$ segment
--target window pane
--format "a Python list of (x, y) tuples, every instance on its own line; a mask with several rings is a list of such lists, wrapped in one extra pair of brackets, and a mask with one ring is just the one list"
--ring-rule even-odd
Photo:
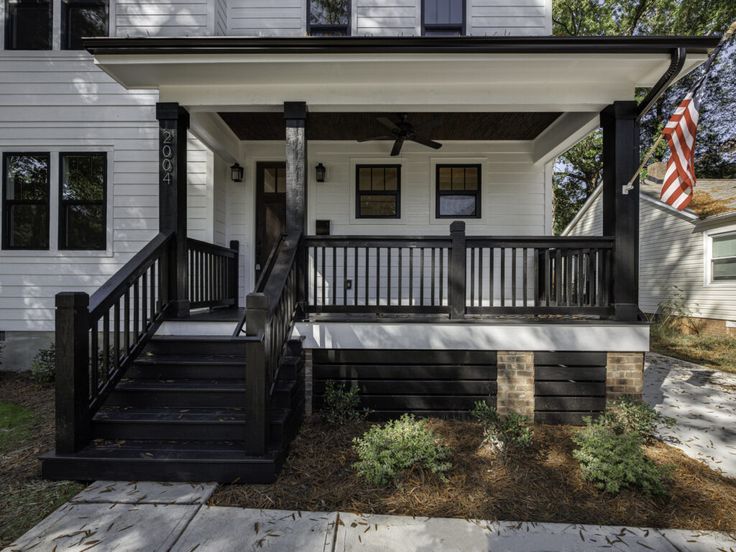
[(107, 1), (103, 0), (65, 0), (62, 4), (62, 23), (63, 27), (62, 48), (77, 50), (83, 49), (82, 38), (87, 37), (106, 36), (108, 32)]
[(451, 184), (451, 176), (452, 172), (450, 168), (446, 167), (441, 167), (439, 170), (439, 189), (443, 191), (448, 191), (452, 189)]
[(476, 196), (458, 195), (440, 195), (439, 212), (440, 216), (476, 216)]
[(286, 193), (286, 169), (282, 167), (277, 169), (276, 177), (277, 179), (277, 184), (276, 188), (278, 193)]
[(360, 216), (365, 217), (389, 217), (397, 215), (397, 198), (393, 195), (375, 195), (365, 194), (360, 196)]
[(372, 168), (372, 173), (371, 190), (376, 191), (385, 191), (384, 179), (385, 169), (382, 167)]
[(104, 250), (106, 246), (106, 227), (104, 205), (64, 205), (64, 226), (61, 230), (61, 247), (65, 249), (94, 250)]
[(275, 193), (277, 189), (277, 169), (273, 168), (264, 168), (263, 172), (264, 178), (264, 193)]
[(66, 154), (62, 156), (63, 174), (63, 182), (62, 199), (76, 201), (103, 201), (106, 176), (105, 156), (98, 154), (86, 154), (72, 155)]
[(464, 167), (452, 167), (452, 189), (455, 190), (461, 191), (465, 189), (465, 171)]
[(713, 238), (713, 258), (728, 257), (736, 257), (736, 234), (726, 236), (716, 237)]
[(396, 168), (390, 167), (385, 169), (385, 189), (388, 191), (396, 191), (398, 182), (398, 172)]
[(51, 50), (51, 4), (49, 0), (6, 0), (7, 15), (6, 38), (6, 49), (15, 50)]
[(465, 189), (470, 191), (474, 191), (478, 189), (479, 177), (478, 171), (477, 167), (467, 167), (465, 173)]
[(24, 200), (47, 201), (49, 192), (49, 158), (45, 155), (8, 154), (6, 158), (6, 199), (13, 200)]
[(424, 22), (428, 25), (462, 25), (463, 0), (425, 0), (424, 5)]
[(349, 0), (310, 0), (310, 25), (349, 25)]
[(717, 260), (713, 262), (713, 280), (736, 280), (736, 259), (731, 259), (725, 260)]
[(31, 204), (8, 205), (6, 213), (8, 217), (8, 232), (7, 243), (11, 248), (34, 249), (49, 249), (49, 214), (47, 205)]
[(359, 190), (364, 191), (371, 191), (371, 172), (372, 174), (371, 168), (367, 167), (359, 168)]

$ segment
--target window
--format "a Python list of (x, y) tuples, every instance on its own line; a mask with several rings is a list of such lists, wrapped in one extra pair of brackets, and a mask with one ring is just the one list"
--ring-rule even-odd
[(50, 50), (52, 43), (51, 33), (52, 29), (52, 9), (50, 0), (4, 0), (6, 11), (5, 46), (6, 50)]
[(465, 32), (465, 0), (423, 0), (423, 5), (422, 9), (423, 17), (423, 34), (429, 36), (442, 36), (463, 35)]
[(712, 236), (711, 272), (713, 281), (721, 281), (736, 280), (736, 232), (726, 234), (716, 235)]
[(481, 214), (481, 165), (436, 165), (436, 218), (479, 218)]
[(62, 0), (62, 27), (61, 48), (68, 50), (83, 50), (82, 38), (87, 37), (108, 36), (108, 0)]
[(400, 165), (357, 165), (356, 170), (356, 218), (400, 218)]
[(49, 248), (49, 187), (50, 181), (49, 164), (50, 158), (48, 153), (4, 153), (3, 158), (3, 249), (14, 249), (44, 250)]
[(307, 16), (308, 20), (308, 34), (312, 36), (345, 36), (349, 35), (351, 15), (350, 12), (350, 0), (308, 0), (307, 4), (308, 10)]
[(105, 250), (107, 229), (106, 220), (106, 200), (107, 158), (105, 153), (60, 153), (60, 202), (59, 225), (59, 250)]

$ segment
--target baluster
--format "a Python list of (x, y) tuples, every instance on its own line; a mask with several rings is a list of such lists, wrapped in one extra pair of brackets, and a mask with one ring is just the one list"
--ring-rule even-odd
[(391, 284), (392, 262), (392, 257), (391, 252), (392, 248), (389, 246), (387, 249), (387, 305), (390, 306), (391, 304)]
[(517, 248), (513, 247), (511, 250), (512, 274), (512, 307), (515, 307), (517, 302)]
[(565, 299), (564, 304), (568, 306), (573, 305), (572, 299), (573, 289), (573, 282), (572, 259), (571, 250), (564, 250), (565, 262), (565, 284), (566, 282), (565, 291)]
[(319, 307), (318, 298), (318, 250), (316, 246), (311, 248), (312, 282), (313, 294), (312, 303), (315, 307)]
[(137, 343), (140, 334), (140, 330), (139, 317), (140, 319), (139, 308), (140, 295), (139, 288), (139, 280), (140, 279), (136, 278), (133, 285), (133, 307), (134, 329), (134, 338)]
[(148, 312), (147, 308), (148, 302), (148, 288), (146, 275), (147, 273), (147, 269), (141, 274), (142, 294), (141, 312), (142, 324), (142, 328), (145, 332), (148, 327)]
[(439, 272), (440, 270), (439, 279), (439, 306), (443, 306), (444, 302), (444, 289), (445, 283), (444, 268), (445, 248), (440, 248), (439, 251), (440, 252), (439, 259)]
[(588, 260), (588, 266), (586, 282), (586, 287), (588, 295), (586, 305), (591, 306), (595, 305), (593, 301), (594, 285), (595, 279), (594, 281), (595, 262), (593, 250), (587, 249), (585, 250)]
[(150, 303), (151, 321), (153, 322), (156, 318), (157, 314), (156, 309), (156, 290), (157, 292), (156, 283), (156, 265), (154, 261), (150, 268)]
[(337, 282), (336, 278), (336, 274), (337, 266), (336, 268), (337, 260), (337, 247), (333, 245), (332, 250), (332, 275), (331, 298), (331, 302), (333, 306), (336, 305)]
[(347, 306), (348, 303), (347, 298), (347, 289), (346, 285), (347, 281), (348, 259), (348, 251), (347, 246), (343, 246), (343, 266), (342, 291), (342, 306)]
[(98, 343), (99, 335), (99, 320), (94, 320), (91, 325), (91, 333), (90, 356), (89, 358), (91, 366), (91, 373), (90, 371), (91, 379), (90, 383), (91, 391), (91, 396), (96, 396), (100, 385), (99, 380), (100, 365), (99, 364), (99, 347)]
[(555, 296), (556, 306), (560, 306), (562, 299), (562, 257), (561, 250), (557, 247), (555, 255)]
[(505, 278), (506, 280), (505, 271), (506, 267), (505, 266), (506, 256), (504, 247), (500, 247), (500, 306), (505, 308)]
[(131, 342), (130, 341), (130, 296), (129, 289), (126, 290), (123, 296), (124, 322), (123, 320), (124, 332), (124, 344), (126, 353), (126, 357), (130, 351)]
[(321, 298), (320, 303), (323, 307), (327, 305), (326, 300), (326, 253), (325, 248), (326, 247), (322, 246), (321, 251)]
[(369, 304), (369, 281), (370, 283), (369, 276), (369, 248), (367, 245), (365, 248), (365, 278), (364, 282), (365, 292), (365, 305), (368, 306)]
[(398, 305), (402, 307), (403, 301), (403, 248), (399, 246), (398, 251)]
[(577, 274), (576, 291), (577, 297), (576, 306), (583, 306), (584, 302), (584, 289), (583, 285), (584, 279), (583, 270), (584, 266), (583, 259), (583, 251), (578, 249), (576, 252), (576, 259), (577, 263), (576, 270)]
[(109, 378), (110, 372), (110, 360), (109, 356), (110, 342), (109, 336), (110, 330), (109, 310), (106, 310), (103, 316), (103, 353), (104, 377), (105, 381)]
[(409, 306), (414, 306), (413, 295), (413, 276), (414, 268), (413, 263), (414, 247), (410, 245), (409, 252)]
[(548, 307), (550, 306), (552, 287), (552, 260), (551, 253), (549, 248), (545, 248), (544, 255), (545, 253), (545, 269), (544, 273), (545, 281), (544, 294), (544, 298), (545, 306)]
[(470, 305), (475, 307), (475, 260), (476, 248), (472, 247), (474, 248), (470, 248)]
[(479, 262), (478, 261), (479, 269), (478, 282), (479, 282), (478, 305), (483, 308), (483, 289), (484, 285), (483, 272), (483, 266), (484, 262), (483, 257), (483, 248), (482, 246), (478, 248)]
[(540, 286), (541, 284), (540, 279), (541, 277), (539, 269), (539, 260), (540, 250), (536, 248), (532, 248), (533, 262), (533, 283), (534, 281), (533, 299), (534, 307), (538, 307), (540, 300)]
[(113, 356), (115, 371), (119, 370), (120, 366), (120, 301), (119, 299), (114, 302), (114, 314), (113, 329), (114, 333), (113, 338), (114, 358)]
[(494, 285), (495, 273), (494, 269), (495, 255), (496, 248), (492, 246), (489, 250), (489, 299), (490, 307), (494, 307), (495, 292)]
[(358, 248), (357, 246), (353, 248), (354, 250), (354, 271), (353, 294), (353, 301), (355, 306), (359, 305), (358, 304), (358, 297), (359, 275), (359, 257)]
[(420, 306), (424, 306), (425, 302), (424, 301), (424, 291), (425, 283), (424, 279), (425, 267), (425, 250), (422, 246), (420, 249)]
[(376, 246), (376, 279), (375, 277), (376, 285), (376, 306), (380, 305), (380, 274), (381, 262), (380, 258), (381, 254), (381, 248)]

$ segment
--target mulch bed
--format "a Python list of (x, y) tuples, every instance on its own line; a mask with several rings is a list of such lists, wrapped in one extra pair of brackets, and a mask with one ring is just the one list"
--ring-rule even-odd
[(736, 531), (736, 480), (725, 477), (669, 446), (659, 443), (647, 447), (647, 454), (658, 463), (671, 465), (673, 469), (668, 498), (652, 498), (629, 489), (616, 496), (604, 493), (582, 479), (578, 465), (571, 455), (573, 447), (570, 437), (577, 428), (562, 426), (536, 426), (533, 450), (503, 465), (481, 442), (481, 430), (475, 422), (431, 420), (430, 425), (453, 449), (453, 467), (446, 482), (430, 474), (412, 473), (395, 486), (384, 488), (372, 487), (357, 477), (351, 466), (356, 459), (351, 447), (353, 437), (362, 434), (371, 424), (365, 423), (339, 429), (328, 427), (313, 419), (306, 422), (293, 444), (286, 464), (277, 482), (270, 485), (220, 485), (210, 501), (211, 505), (319, 511), (339, 510), (348, 512), (502, 520), (622, 525), (728, 531)]

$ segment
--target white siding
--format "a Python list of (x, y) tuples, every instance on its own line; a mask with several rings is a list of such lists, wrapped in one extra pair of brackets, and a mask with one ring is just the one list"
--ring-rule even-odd
[(469, 34), (480, 36), (492, 36), (503, 35), (516, 36), (551, 35), (551, 0), (467, 0), (469, 4)]
[(409, 36), (418, 34), (420, 30), (420, 6), (421, 0), (354, 0), (353, 8), (354, 12), (354, 34), (359, 36), (366, 35), (384, 36), (401, 35)]
[(188, 236), (203, 241), (213, 243), (214, 181), (214, 157), (212, 152), (208, 149), (197, 139), (190, 134), (188, 138), (187, 165), (187, 177), (188, 181), (187, 198)]
[(214, 12), (212, 4), (216, 0), (116, 0), (114, 12), (115, 18), (114, 25), (116, 36), (202, 36), (211, 34)]
[[(694, 315), (714, 319), (736, 320), (736, 283), (723, 283), (711, 284), (706, 281), (704, 235), (692, 222), (681, 217), (664, 207), (643, 199), (640, 204), (640, 308), (647, 313), (654, 313), (662, 301), (672, 297), (676, 287), (683, 293), (687, 307)], [(600, 195), (570, 230), (567, 235), (601, 235), (602, 199)]]
[(228, 34), (239, 36), (302, 36), (306, 34), (306, 5), (305, 0), (279, 0), (275, 2), (271, 0), (228, 0)]

